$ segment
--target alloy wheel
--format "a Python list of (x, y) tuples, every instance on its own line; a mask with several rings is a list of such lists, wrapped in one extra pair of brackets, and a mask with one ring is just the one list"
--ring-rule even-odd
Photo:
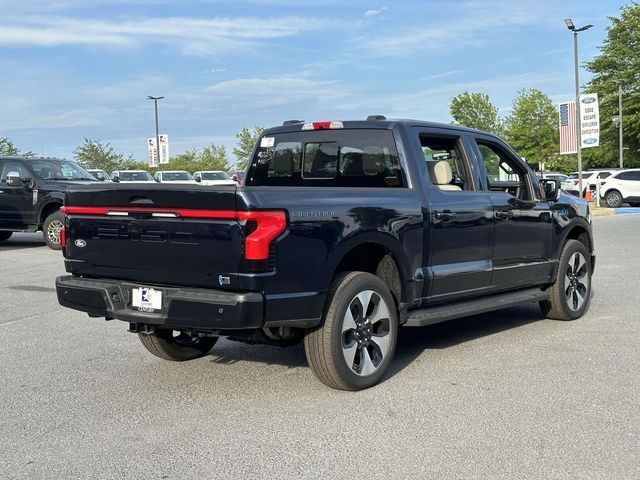
[(379, 294), (372, 290), (366, 290), (357, 294), (351, 301), (343, 319), (342, 332), (342, 352), (347, 366), (356, 374), (360, 376), (367, 376), (375, 373), (385, 359), (390, 349), (390, 318), (389, 309), (386, 303)]
[(565, 295), (568, 307), (573, 311), (577, 311), (581, 309), (588, 297), (590, 280), (587, 262), (583, 254), (579, 252), (576, 252), (570, 257), (565, 274)]

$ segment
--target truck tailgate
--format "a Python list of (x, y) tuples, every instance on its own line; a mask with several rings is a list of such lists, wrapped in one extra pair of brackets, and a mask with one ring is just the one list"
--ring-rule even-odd
[(121, 279), (152, 285), (175, 285), (210, 288), (235, 288), (237, 284), (237, 272), (243, 257), (243, 246), (245, 235), (242, 224), (235, 218), (236, 194), (234, 186), (211, 187), (184, 185), (132, 185), (114, 184), (109, 186), (72, 188), (67, 191), (65, 202), (66, 271), (86, 277)]

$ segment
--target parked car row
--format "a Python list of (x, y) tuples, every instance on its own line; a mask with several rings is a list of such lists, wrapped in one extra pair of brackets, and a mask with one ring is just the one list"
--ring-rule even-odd
[(598, 170), (590, 170), (582, 172), (582, 193), (579, 186), (580, 181), (578, 172), (571, 173), (562, 185), (562, 189), (568, 193), (585, 196), (588, 188), (593, 198), (599, 190), (601, 200), (603, 200), (606, 206), (613, 208), (621, 207), (625, 202), (631, 206), (637, 207), (640, 206), (640, 169), (600, 169)]
[(242, 185), (243, 172), (235, 171), (228, 173), (224, 171), (215, 170), (209, 171), (199, 171), (192, 174), (187, 171), (181, 170), (169, 170), (156, 172), (153, 176), (146, 170), (117, 170), (108, 175), (106, 171), (99, 169), (91, 169), (86, 170), (99, 181), (116, 182), (151, 183), (163, 183), (184, 184), (199, 183), (203, 185)]

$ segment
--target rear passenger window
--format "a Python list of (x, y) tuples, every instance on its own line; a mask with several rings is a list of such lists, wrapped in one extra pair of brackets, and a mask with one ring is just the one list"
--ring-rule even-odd
[(463, 156), (459, 137), (442, 137), (421, 133), (419, 137), (429, 178), (434, 186), (440, 190), (455, 191), (465, 191), (474, 190), (468, 165)]
[(267, 135), (260, 140), (250, 167), (246, 184), (250, 186), (312, 186), (396, 188), (406, 186), (401, 168), (392, 132), (388, 130), (367, 129), (347, 130), (327, 130), (295, 132)]

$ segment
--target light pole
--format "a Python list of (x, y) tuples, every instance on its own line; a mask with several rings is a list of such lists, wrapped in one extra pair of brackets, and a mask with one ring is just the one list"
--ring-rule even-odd
[(146, 97), (150, 100), (153, 100), (154, 104), (155, 118), (156, 145), (156, 153), (158, 164), (158, 170), (161, 170), (160, 144), (159, 133), (158, 114), (158, 110), (157, 101), (164, 98), (163, 96), (157, 97), (150, 96)]
[(576, 102), (575, 100), (576, 110), (576, 134), (579, 184), (579, 188), (580, 196), (583, 196), (582, 170), (581, 139), (581, 124), (580, 103), (579, 80), (578, 42), (578, 33), (586, 30), (592, 27), (594, 25), (589, 24), (579, 28), (576, 28), (571, 19), (565, 19), (565, 23), (568, 29), (573, 32), (574, 46), (575, 82)]
[(623, 80), (618, 79), (613, 81), (618, 85), (618, 94), (619, 110), (618, 119), (617, 123), (619, 128), (619, 163), (620, 169), (624, 168), (623, 166), (624, 162), (623, 147), (623, 120), (622, 97), (622, 90)]

